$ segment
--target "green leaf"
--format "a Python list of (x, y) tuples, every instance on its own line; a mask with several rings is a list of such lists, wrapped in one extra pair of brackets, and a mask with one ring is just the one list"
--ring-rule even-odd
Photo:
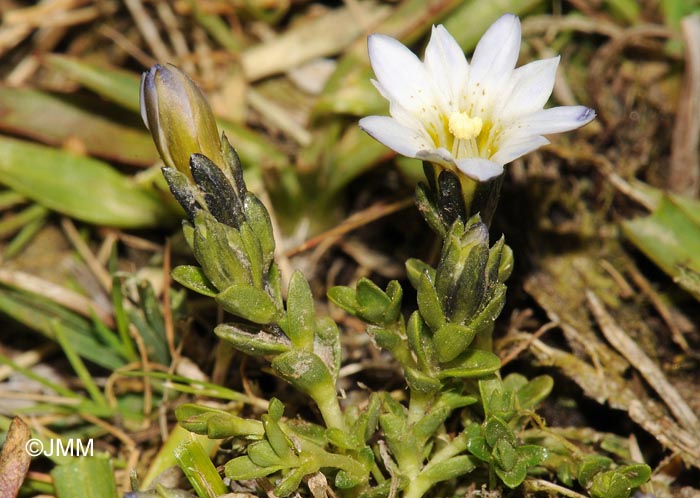
[(622, 227), (624, 235), (665, 272), (680, 283), (679, 284), (700, 300), (700, 292), (690, 286), (684, 284), (683, 271), (700, 275), (700, 203), (681, 202), (682, 198), (665, 195), (660, 199), (658, 206), (650, 216), (623, 222)]
[(0, 137), (0, 181), (7, 186), (46, 207), (85, 222), (122, 228), (143, 228), (157, 226), (174, 222), (174, 216), (162, 199), (154, 192), (142, 189), (129, 178), (120, 174), (102, 161), (53, 148), (30, 143), (6, 137)]
[(585, 487), (589, 487), (594, 476), (599, 473), (606, 471), (613, 463), (610, 458), (600, 455), (588, 455), (580, 462), (577, 474), (577, 479), (580, 484)]
[(467, 443), (467, 450), (482, 461), (489, 462), (491, 457), (491, 450), (488, 445), (485, 438), (482, 433), (482, 427), (478, 424), (473, 422), (466, 427), (464, 432), (468, 434)]
[(327, 293), (328, 299), (334, 304), (348, 313), (354, 316), (357, 315), (357, 310), (359, 306), (356, 297), (356, 291), (350, 287), (342, 286), (336, 286), (329, 289)]
[(282, 469), (283, 465), (261, 466), (253, 462), (249, 456), (242, 456), (233, 459), (226, 463), (224, 467), (225, 476), (232, 480), (249, 480), (267, 476)]
[(426, 263), (418, 259), (412, 258), (406, 261), (405, 265), (407, 272), (407, 276), (414, 289), (418, 289), (423, 274), (427, 274), (430, 281), (435, 281), (436, 274), (436, 270)]
[(467, 350), (458, 357), (442, 366), (442, 370), (437, 376), (442, 379), (451, 377), (466, 378), (481, 377), (500, 370), (501, 363), (500, 358), (493, 353), (487, 351), (474, 349)]
[(435, 332), (433, 340), (439, 361), (444, 363), (454, 359), (466, 350), (472, 342), (476, 334), (476, 331), (467, 326), (454, 323), (447, 323)]
[(172, 278), (177, 282), (191, 290), (210, 297), (215, 297), (219, 292), (207, 278), (203, 270), (199, 267), (187, 265), (182, 265), (175, 268), (171, 273)]
[(492, 454), (495, 462), (499, 467), (506, 471), (512, 471), (518, 461), (518, 454), (513, 445), (505, 438), (499, 438), (495, 443)]
[(230, 324), (221, 324), (216, 327), (214, 331), (216, 335), (232, 344), (234, 348), (247, 354), (258, 356), (276, 355), (284, 353), (290, 350), (291, 346), (288, 338), (280, 332), (277, 336), (264, 331), (253, 332), (247, 331), (237, 326)]
[(554, 383), (553, 379), (547, 375), (543, 375), (535, 378), (530, 381), (524, 386), (518, 390), (516, 395), (521, 409), (533, 409), (549, 395), (552, 390)]
[(492, 415), (484, 424), (483, 432), (487, 443), (490, 447), (495, 448), (499, 440), (504, 440), (512, 446), (517, 442), (515, 434), (508, 424), (498, 417)]
[(266, 292), (257, 288), (242, 284), (231, 286), (216, 296), (217, 302), (227, 311), (237, 316), (258, 324), (267, 324), (273, 322), (277, 314), (277, 310), (275, 304)]
[(332, 377), (324, 362), (315, 354), (311, 352), (294, 350), (276, 357), (272, 362), (272, 367), (276, 374), (303, 392), (308, 394), (315, 399), (319, 389), (324, 389), (329, 385), (334, 385)]
[(284, 458), (277, 454), (270, 442), (266, 440), (253, 443), (249, 445), (247, 450), (248, 456), (253, 463), (261, 467), (271, 467), (275, 466), (288, 467), (287, 463)]
[(370, 280), (366, 278), (362, 278), (357, 282), (356, 293), (356, 298), (359, 305), (358, 311), (358, 315), (366, 321), (370, 323), (379, 324), (385, 323), (384, 316), (391, 303), (389, 297), (375, 284)]
[(615, 469), (618, 473), (622, 473), (629, 479), (630, 485), (634, 488), (638, 487), (647, 482), (651, 476), (651, 468), (645, 464), (632, 464), (630, 465), (622, 466)]
[(308, 282), (300, 271), (295, 271), (291, 277), (289, 285), (287, 303), (286, 326), (285, 331), (295, 348), (299, 349), (312, 350), (315, 331), (315, 321), (314, 300)]
[(498, 476), (504, 483), (509, 488), (513, 489), (519, 486), (524, 481), (527, 476), (527, 467), (525, 463), (518, 460), (511, 470), (506, 470), (498, 466), (495, 467), (495, 471)]
[(433, 372), (438, 370), (438, 357), (433, 340), (430, 336), (429, 330), (423, 321), (419, 312), (415, 311), (410, 317), (406, 328), (406, 335), (411, 349), (415, 354), (422, 372)]
[(466, 455), (459, 455), (429, 466), (425, 470), (424, 474), (430, 481), (434, 483), (455, 478), (468, 473), (475, 469), (476, 466), (473, 457)]
[(589, 491), (591, 498), (629, 498), (633, 487), (626, 475), (615, 470), (605, 472), (598, 473), (594, 476)]

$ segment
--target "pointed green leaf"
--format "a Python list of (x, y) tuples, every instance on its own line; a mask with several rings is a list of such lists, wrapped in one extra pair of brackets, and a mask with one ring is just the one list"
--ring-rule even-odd
[(240, 284), (231, 286), (217, 295), (216, 300), (225, 310), (234, 315), (259, 324), (267, 324), (273, 322), (277, 315), (277, 310), (274, 303), (268, 294), (264, 291), (248, 285)]
[(315, 331), (315, 316), (313, 296), (307, 281), (301, 272), (295, 271), (291, 277), (288, 291), (287, 306), (287, 315), (286, 313), (287, 325), (285, 331), (296, 348), (301, 349), (311, 350), (313, 346), (313, 342)]
[(270, 333), (262, 331), (255, 333), (251, 332), (230, 324), (219, 324), (214, 331), (217, 336), (229, 342), (238, 350), (250, 355), (257, 356), (276, 355), (290, 351), (291, 345), (288, 338), (280, 332), (278, 336)]
[(447, 323), (435, 332), (433, 341), (435, 346), (435, 351), (440, 362), (444, 363), (452, 360), (464, 352), (472, 342), (476, 334), (476, 331), (466, 326), (453, 323)]
[(171, 273), (171, 277), (177, 282), (191, 290), (210, 297), (214, 297), (219, 293), (213, 285), (206, 277), (202, 269), (199, 267), (187, 265), (182, 265), (175, 268)]
[(481, 377), (500, 370), (501, 363), (500, 358), (493, 353), (484, 350), (468, 349), (457, 358), (443, 365), (442, 370), (439, 374), (439, 378), (443, 379), (451, 377), (466, 378)]

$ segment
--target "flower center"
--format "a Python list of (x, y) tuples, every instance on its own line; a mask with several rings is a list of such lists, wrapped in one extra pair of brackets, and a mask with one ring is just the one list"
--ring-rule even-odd
[(483, 122), (480, 117), (471, 117), (465, 112), (454, 111), (450, 116), (448, 123), (449, 130), (453, 135), (456, 138), (460, 140), (469, 140), (478, 136), (482, 130)]

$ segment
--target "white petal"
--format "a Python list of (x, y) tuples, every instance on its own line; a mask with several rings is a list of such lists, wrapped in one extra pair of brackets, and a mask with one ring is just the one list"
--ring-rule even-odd
[(491, 160), (500, 164), (506, 164), (530, 152), (535, 150), (544, 145), (551, 143), (544, 137), (538, 135), (536, 136), (530, 136), (519, 139), (508, 140), (499, 145), (499, 149), (491, 158)]
[(449, 166), (456, 166), (456, 162), (450, 151), (443, 147), (435, 149), (427, 149), (421, 150), (417, 153), (415, 157), (419, 159)]
[(509, 77), (515, 67), (519, 53), (521, 38), (521, 30), (519, 18), (511, 14), (507, 14), (500, 17), (487, 31), (483, 36), (476, 47), (470, 68), (470, 84), (480, 83), (480, 86), (496, 91), (505, 78)]
[(478, 158), (466, 158), (457, 161), (457, 167), (465, 174), (471, 178), (478, 181), (484, 182), (500, 176), (503, 172), (503, 165), (486, 159)]
[(442, 25), (433, 26), (431, 37), (425, 52), (425, 67), (432, 79), (438, 91), (446, 100), (447, 110), (454, 110), (458, 104), (458, 97), (463, 90), (467, 80), (469, 67), (463, 51), (456, 41)]
[(406, 47), (396, 40), (386, 35), (375, 34), (368, 37), (368, 48), (370, 61), (378, 81), (384, 91), (384, 96), (388, 96), (391, 100), (395, 100), (405, 108), (412, 112), (419, 112), (428, 110), (430, 105), (434, 103), (434, 98), (431, 83), (422, 62)]
[(595, 118), (595, 110), (582, 106), (561, 106), (548, 109), (542, 110), (518, 120), (505, 130), (505, 136), (511, 135), (521, 137), (537, 135), (543, 135), (568, 131), (578, 128), (588, 123)]
[(384, 116), (369, 116), (362, 118), (359, 122), (360, 128), (377, 140), (398, 153), (408, 157), (416, 157), (419, 150), (433, 147), (425, 141), (417, 131), (402, 125), (392, 118)]
[(496, 115), (500, 116), (504, 121), (531, 114), (542, 109), (551, 95), (555, 81), (556, 71), (559, 61), (559, 57), (535, 61), (518, 68), (513, 72), (510, 83), (511, 87), (510, 91), (504, 91), (504, 97), (499, 103), (496, 110)]

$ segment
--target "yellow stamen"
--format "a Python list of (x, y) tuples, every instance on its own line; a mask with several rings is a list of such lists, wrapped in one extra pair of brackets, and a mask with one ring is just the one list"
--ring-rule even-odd
[(466, 140), (472, 139), (478, 136), (481, 131), (483, 124), (481, 117), (471, 117), (465, 112), (454, 111), (450, 116), (448, 124), (449, 130), (457, 139)]

